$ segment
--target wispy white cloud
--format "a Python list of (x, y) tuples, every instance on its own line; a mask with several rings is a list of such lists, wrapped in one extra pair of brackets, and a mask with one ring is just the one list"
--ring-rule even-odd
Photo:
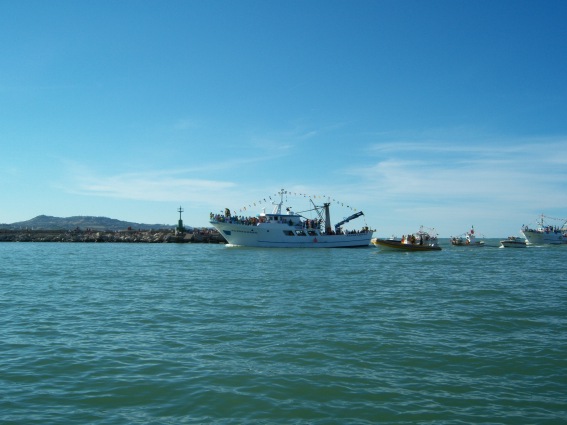
[(182, 118), (177, 121), (174, 125), (174, 129), (177, 130), (185, 130), (192, 129), (200, 127), (199, 126), (198, 122), (194, 119), (188, 118)]
[(238, 176), (239, 171), (253, 166), (258, 163), (264, 163), (278, 158), (283, 155), (280, 151), (275, 153), (248, 157), (238, 157), (206, 163), (198, 163), (189, 167), (177, 168), (154, 169), (141, 172), (133, 172), (113, 173), (73, 160), (61, 159), (65, 171), (64, 182), (57, 185), (62, 191), (85, 196), (92, 196), (116, 199), (159, 202), (179, 201), (189, 201), (195, 204), (206, 205), (217, 204), (220, 197), (227, 202), (240, 196), (230, 189), (236, 187), (238, 179), (232, 180), (225, 178), (231, 175)]
[(537, 212), (567, 209), (567, 170), (565, 166), (567, 155), (567, 140), (559, 138), (500, 140), (483, 139), (471, 144), (451, 143), (443, 141), (392, 141), (372, 145), (367, 152), (374, 161), (355, 168), (350, 168), (345, 172), (359, 179), (358, 191), (371, 194), (366, 203), (374, 203), (380, 207), (375, 214), (393, 221), (403, 218), (417, 217), (434, 222), (441, 219), (448, 227), (460, 221), (471, 222), (475, 220), (508, 222), (517, 220), (518, 226), (524, 221), (526, 216)]
[(308, 131), (304, 133), (297, 136), (298, 140), (305, 141), (317, 136), (318, 134), (318, 132), (314, 130), (310, 131)]
[(164, 170), (136, 173), (127, 173), (106, 175), (88, 168), (75, 166), (69, 172), (64, 189), (69, 192), (86, 196), (93, 196), (127, 200), (149, 201), (162, 202), (191, 200), (192, 202), (207, 203), (215, 196), (215, 192), (225, 190), (234, 186), (233, 182), (220, 180), (196, 178), (188, 176), (180, 170), (170, 171)]
[(13, 178), (21, 176), (23, 174), (23, 170), (20, 168), (16, 166), (10, 165), (3, 165), (5, 166), (0, 166), (0, 175), (4, 175), (8, 177)]
[(526, 155), (547, 158), (551, 158), (558, 154), (564, 158), (567, 153), (567, 137), (534, 137), (510, 138), (491, 136), (469, 135), (460, 135), (456, 134), (437, 139), (427, 136), (423, 138), (403, 138), (397, 139), (392, 136), (386, 138), (381, 142), (371, 144), (368, 149), (371, 154), (380, 155), (392, 153), (398, 155), (405, 153), (412, 153), (412, 155), (436, 154), (462, 156), (469, 154), (476, 154), (483, 157), (487, 156), (502, 159), (517, 155)]
[(169, 201), (190, 200), (203, 202), (216, 191), (229, 188), (235, 185), (231, 182), (184, 178), (178, 178), (163, 176), (153, 179), (151, 175), (137, 174), (124, 174), (97, 178), (96, 180), (85, 180), (79, 181), (77, 186), (72, 190), (81, 194), (133, 200), (156, 201)]
[(567, 170), (556, 166), (564, 164), (567, 147), (567, 142), (554, 140), (549, 142), (531, 143), (490, 144), (467, 146), (452, 144), (426, 143), (398, 144), (391, 143), (373, 148), (377, 155), (385, 156), (373, 165), (359, 171), (369, 181), (382, 186), (385, 193), (418, 196), (423, 193), (428, 196), (434, 195), (441, 198), (460, 197), (475, 199), (483, 198), (506, 199), (516, 196), (518, 192), (529, 193), (548, 191), (548, 185), (564, 183)]

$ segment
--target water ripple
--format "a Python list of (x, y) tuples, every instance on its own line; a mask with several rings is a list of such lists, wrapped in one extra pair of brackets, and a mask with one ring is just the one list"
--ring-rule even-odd
[(567, 340), (567, 279), (562, 271), (567, 250), (561, 248), (514, 250), (448, 248), (438, 253), (384, 253), (374, 248), (346, 250), (265, 250), (206, 245), (29, 244), (0, 244), (0, 308), (3, 360), (0, 364), (0, 422), (8, 424), (120, 424), (275, 423), (308, 424), (351, 423), (498, 423), (509, 424), (560, 423), (567, 414), (565, 388)]

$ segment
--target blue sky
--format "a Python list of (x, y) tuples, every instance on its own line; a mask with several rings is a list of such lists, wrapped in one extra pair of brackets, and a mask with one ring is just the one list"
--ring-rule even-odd
[[(442, 237), (460, 234), (472, 226), (488, 238), (517, 234), (521, 224), (533, 223), (541, 212), (553, 217), (567, 216), (567, 1), (459, 1), (401, 1), (270, 1), (1, 1), (0, 6), (0, 223), (13, 223), (43, 214), (55, 216), (92, 215), (146, 223), (176, 223), (178, 206), (183, 206), (185, 224), (208, 227), (209, 212), (248, 205), (284, 188), (292, 192), (329, 196), (365, 212), (365, 221), (382, 237), (416, 230), (421, 225), (435, 227)], [(333, 222), (351, 213), (334, 211)]]

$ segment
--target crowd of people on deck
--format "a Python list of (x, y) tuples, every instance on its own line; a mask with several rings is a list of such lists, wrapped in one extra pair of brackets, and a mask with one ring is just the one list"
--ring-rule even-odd
[(430, 236), (428, 235), (418, 234), (416, 237), (416, 234), (408, 234), (408, 236), (404, 235), (402, 236), (401, 243), (404, 244), (410, 244), (414, 245), (417, 244), (422, 245), (430, 240)]
[(248, 217), (240, 216), (228, 216), (220, 214), (213, 214), (211, 211), (210, 215), (210, 219), (220, 222), (233, 223), (237, 224), (250, 225), (256, 225), (259, 223), (265, 221), (261, 218), (252, 216)]
[[(218, 214), (210, 213), (210, 219), (219, 222), (224, 222), (233, 224), (237, 224), (255, 226), (266, 221), (266, 216), (235, 216), (231, 215), (230, 209), (226, 208), (224, 214)], [(304, 219), (301, 223), (303, 229), (320, 229), (324, 221), (320, 219)], [(368, 227), (366, 226), (359, 230), (345, 230), (339, 229), (339, 231), (332, 230), (327, 234), (351, 234), (366, 233), (370, 231)], [(285, 215), (283, 215), (278, 217), (277, 223), (287, 223), (291, 225), (294, 223), (290, 220), (286, 219)]]
[[(560, 233), (566, 230), (564, 229), (566, 228), (561, 228), (557, 226), (553, 226), (549, 225), (551, 226), (546, 226), (541, 229), (546, 233)], [(521, 230), (526, 231), (534, 232), (537, 230), (531, 229), (526, 225), (523, 225)]]

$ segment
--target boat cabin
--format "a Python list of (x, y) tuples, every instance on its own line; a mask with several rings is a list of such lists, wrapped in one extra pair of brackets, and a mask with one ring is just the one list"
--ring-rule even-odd
[(298, 225), (302, 226), (301, 216), (290, 212), (287, 215), (283, 214), (270, 214), (260, 213), (260, 223), (281, 224), (287, 224), (291, 226)]

